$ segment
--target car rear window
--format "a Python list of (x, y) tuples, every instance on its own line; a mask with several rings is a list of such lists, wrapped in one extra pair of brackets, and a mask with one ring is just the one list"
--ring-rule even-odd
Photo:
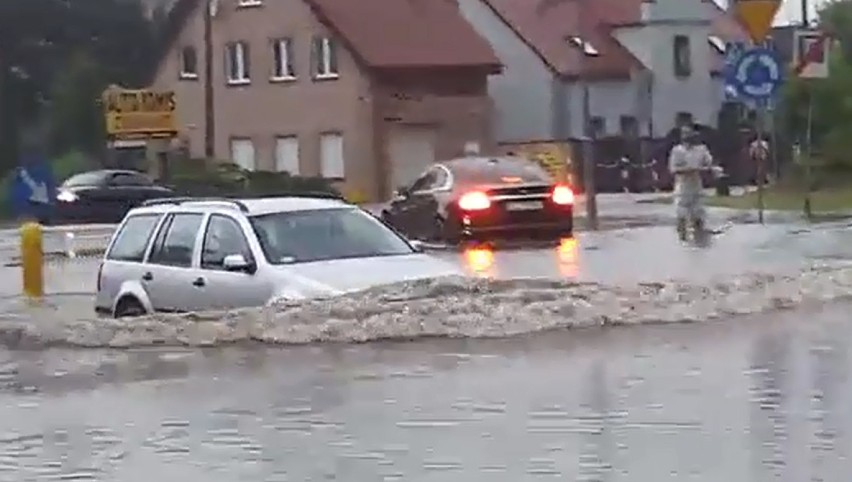
[(161, 216), (156, 214), (149, 214), (145, 215), (135, 215), (128, 218), (118, 232), (106, 258), (112, 260), (138, 262), (142, 262), (150, 239), (159, 221)]
[(518, 158), (500, 158), (492, 161), (478, 161), (469, 165), (459, 164), (453, 168), (454, 177), (459, 181), (466, 184), (508, 184), (531, 183), (551, 183), (550, 175), (537, 163)]

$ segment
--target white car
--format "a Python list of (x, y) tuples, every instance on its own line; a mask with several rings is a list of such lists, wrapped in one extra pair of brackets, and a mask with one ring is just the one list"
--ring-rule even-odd
[(294, 195), (284, 197), (253, 199), (168, 198), (149, 201), (129, 212), (116, 231), (108, 247), (98, 273), (96, 311), (116, 317), (137, 316), (155, 312), (179, 312), (261, 306), (278, 299), (304, 299), (339, 295), (380, 285), (422, 279), (462, 275), (460, 268), (421, 252), (420, 248), (362, 209), (332, 195)]

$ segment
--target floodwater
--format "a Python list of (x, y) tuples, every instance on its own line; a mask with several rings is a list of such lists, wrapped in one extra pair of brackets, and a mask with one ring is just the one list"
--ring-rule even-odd
[[(463, 264), (475, 278), (442, 280), (388, 287), (340, 299), (219, 315), (155, 317), (129, 322), (92, 319), (86, 294), (64, 295), (78, 303), (43, 307), (37, 316), (7, 299), (0, 327), (4, 344), (29, 350), (0, 351), (0, 481), (85, 480), (325, 481), (330, 480), (481, 481), (490, 480), (684, 481), (842, 480), (849, 472), (852, 386), (846, 342), (852, 333), (848, 299), (852, 289), (848, 228), (837, 226), (824, 229), (736, 227), (719, 236), (712, 246), (699, 248), (676, 245), (671, 230), (637, 230), (580, 237), (559, 247), (493, 253), (483, 250), (439, 254)], [(94, 271), (82, 263), (50, 268), (53, 289), (85, 290)], [(54, 272), (69, 276), (63, 285)]]

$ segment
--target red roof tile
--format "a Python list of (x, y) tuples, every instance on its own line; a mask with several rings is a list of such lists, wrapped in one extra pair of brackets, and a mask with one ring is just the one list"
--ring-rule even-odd
[[(577, 77), (584, 73), (590, 78), (611, 77), (620, 78), (629, 76), (632, 69), (641, 68), (640, 62), (613, 36), (613, 29), (618, 25), (638, 24), (641, 20), (641, 0), (482, 0), (533, 49), (554, 72), (567, 77)], [(743, 30), (735, 20), (723, 10), (717, 9), (718, 13), (713, 22), (713, 34), (725, 40), (739, 40), (743, 35)], [(571, 43), (570, 38), (575, 36), (583, 37), (599, 52), (599, 56), (588, 56), (584, 66), (582, 49)]]
[(304, 0), (313, 7), (317, 15), (341, 36), (355, 52), (361, 60), (371, 67), (431, 67), (482, 66), (498, 70), (501, 64), (489, 43), (462, 17), (455, 0)]

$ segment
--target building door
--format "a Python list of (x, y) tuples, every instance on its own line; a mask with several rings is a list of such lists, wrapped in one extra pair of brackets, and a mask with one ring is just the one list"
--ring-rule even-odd
[(388, 151), (390, 159), (391, 172), (390, 181), (393, 189), (403, 186), (409, 186), (432, 163), (436, 161), (436, 133), (434, 127), (428, 126), (397, 125), (391, 128), (389, 138)]

